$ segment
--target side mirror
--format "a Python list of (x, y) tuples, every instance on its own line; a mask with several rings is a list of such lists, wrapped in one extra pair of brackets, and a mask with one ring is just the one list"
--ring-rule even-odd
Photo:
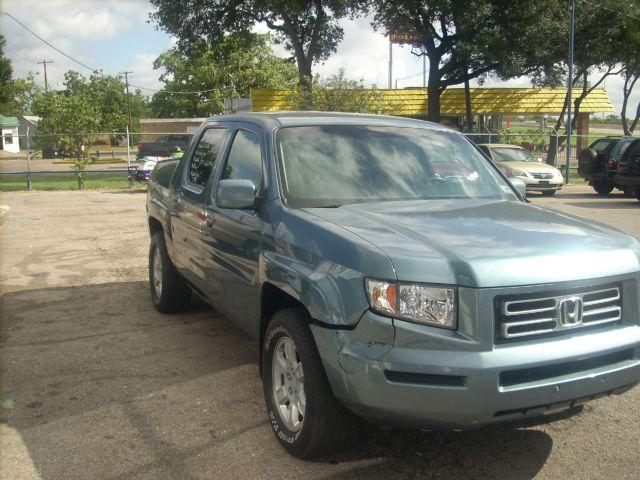
[(539, 163), (543, 163), (544, 162), (543, 158), (539, 157), (538, 156), (537, 160)]
[(256, 197), (256, 187), (251, 180), (243, 179), (227, 179), (219, 181), (216, 198), (216, 204), (219, 208), (230, 209), (250, 210), (254, 208)]
[(526, 197), (526, 184), (521, 180), (517, 178), (513, 177), (509, 177), (508, 179), (514, 188), (524, 197)]

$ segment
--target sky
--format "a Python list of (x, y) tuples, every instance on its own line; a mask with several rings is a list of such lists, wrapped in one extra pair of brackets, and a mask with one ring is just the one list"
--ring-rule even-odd
[[(0, 0), (0, 8), (16, 17), (37, 34), (66, 53), (93, 68), (98, 68), (111, 75), (131, 70), (130, 80), (132, 84), (148, 88), (143, 93), (151, 93), (162, 86), (158, 79), (161, 72), (153, 69), (153, 60), (175, 42), (171, 36), (155, 28), (148, 20), (153, 8), (146, 0)], [(347, 77), (386, 88), (388, 83), (389, 44), (385, 36), (371, 27), (369, 19), (343, 20), (344, 38), (335, 54), (322, 64), (314, 66), (314, 73), (325, 77), (344, 67)], [(24, 76), (30, 71), (38, 73), (38, 80), (43, 83), (43, 68), (37, 61), (54, 60), (46, 67), (51, 88), (62, 88), (64, 72), (72, 68), (88, 76), (89, 71), (69, 60), (30, 34), (5, 15), (0, 18), (0, 30), (7, 40), (6, 54), (12, 61), (15, 76)], [(422, 85), (422, 59), (412, 54), (410, 46), (393, 45), (393, 78), (399, 88)], [(604, 84), (618, 115), (622, 102), (622, 77), (611, 77)], [(531, 86), (527, 78), (519, 78), (505, 82), (490, 78), (484, 86)], [(635, 110), (635, 106), (640, 99), (640, 86), (633, 96), (629, 113)], [(283, 48), (276, 46), (273, 51), (279, 56), (290, 56)], [(268, 31), (264, 26), (257, 26), (256, 31)]]

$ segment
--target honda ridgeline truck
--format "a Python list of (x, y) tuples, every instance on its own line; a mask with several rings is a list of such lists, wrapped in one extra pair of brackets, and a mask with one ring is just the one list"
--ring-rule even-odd
[(463, 135), (438, 125), (410, 119), (347, 114), (293, 112), (212, 117), (202, 124), (182, 159), (159, 162), (151, 177), (147, 205), (150, 236), (149, 273), (152, 300), (159, 312), (184, 312), (194, 291), (257, 341), (268, 421), (282, 446), (302, 459), (321, 455), (338, 446), (348, 431), (352, 411), (374, 423), (413, 429), (463, 429), (570, 408), (601, 396), (621, 393), (640, 381), (640, 245), (634, 238), (606, 226), (526, 202), (522, 183), (512, 182)]

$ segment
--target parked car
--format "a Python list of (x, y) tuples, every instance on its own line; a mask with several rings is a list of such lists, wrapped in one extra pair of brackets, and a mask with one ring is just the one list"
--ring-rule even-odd
[(339, 447), (351, 431), (351, 411), (378, 424), (415, 429), (464, 429), (566, 409), (604, 395), (622, 393), (640, 381), (640, 244), (632, 237), (609, 227), (532, 204), (523, 199), (523, 182), (510, 183), (505, 174), (460, 133), (418, 120), (351, 114), (292, 112), (217, 116), (205, 121), (182, 159), (159, 162), (152, 173), (146, 198), (150, 236), (149, 275), (151, 298), (157, 311), (169, 313), (187, 310), (194, 291), (256, 340), (268, 422), (281, 445), (293, 455), (309, 459)]
[(625, 190), (630, 196), (634, 196), (640, 201), (640, 137), (629, 144), (622, 156), (619, 162), (616, 176), (614, 177), (616, 184), (622, 185)]
[(175, 147), (174, 152), (170, 157), (147, 156), (138, 160), (142, 163), (138, 165), (132, 165), (128, 167), (128, 177), (130, 185), (135, 181), (140, 182), (146, 182), (149, 180), (151, 173), (159, 161), (174, 158), (182, 158), (183, 152), (179, 147)]
[(192, 134), (169, 134), (158, 137), (156, 141), (142, 142), (137, 144), (137, 159), (141, 159), (147, 157), (156, 157), (165, 159), (172, 155), (176, 149), (176, 147), (183, 151), (187, 148), (192, 138)]
[(620, 190), (625, 190), (624, 186), (617, 183), (615, 179), (617, 172), (619, 160), (627, 148), (637, 138), (629, 136), (610, 136), (600, 138), (591, 144), (588, 148), (581, 151), (578, 156), (578, 173), (582, 178), (586, 179), (598, 194), (605, 195), (611, 193), (615, 187)]
[(547, 196), (551, 196), (562, 188), (564, 180), (561, 172), (556, 168), (543, 162), (542, 158), (536, 158), (526, 149), (520, 146), (503, 144), (479, 144), (478, 147), (490, 158), (495, 161), (498, 166), (507, 176), (520, 179), (525, 183), (527, 191), (537, 191)]

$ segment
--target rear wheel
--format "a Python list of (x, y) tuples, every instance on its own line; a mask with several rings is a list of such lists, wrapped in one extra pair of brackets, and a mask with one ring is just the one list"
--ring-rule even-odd
[(593, 183), (593, 187), (596, 192), (601, 195), (606, 195), (610, 193), (611, 193), (614, 188), (613, 184), (600, 181), (597, 181)]
[(151, 238), (149, 254), (149, 279), (151, 295), (154, 306), (157, 310), (163, 313), (173, 313), (185, 311), (190, 307), (191, 291), (175, 268), (168, 254), (162, 231), (157, 231)]
[(351, 414), (335, 399), (328, 383), (314, 339), (308, 325), (310, 318), (305, 310), (296, 308), (279, 311), (275, 314), (267, 329), (263, 346), (262, 359), (262, 376), (264, 393), (269, 422), (280, 444), (291, 454), (299, 458), (307, 459), (321, 457), (335, 452), (345, 441), (353, 421)]

